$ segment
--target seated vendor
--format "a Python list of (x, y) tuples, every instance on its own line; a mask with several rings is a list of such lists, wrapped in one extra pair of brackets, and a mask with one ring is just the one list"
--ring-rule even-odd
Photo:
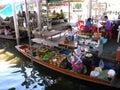
[(68, 28), (67, 29), (64, 34), (65, 36), (68, 40), (69, 41), (73, 41), (74, 39), (75, 32), (70, 25), (66, 27)]
[(92, 21), (91, 23), (92, 19), (90, 18), (88, 18), (86, 22), (86, 32), (91, 32), (91, 31)]
[(65, 16), (62, 9), (60, 11), (60, 19), (65, 19)]
[(102, 24), (103, 26), (103, 27), (100, 31), (102, 34), (102, 36), (107, 36), (107, 35), (109, 31), (111, 26), (111, 22), (108, 20), (108, 16), (104, 16), (104, 21), (106, 21)]
[(55, 10), (53, 10), (52, 15), (51, 19), (52, 17), (52, 21), (53, 20), (57, 19), (57, 14)]

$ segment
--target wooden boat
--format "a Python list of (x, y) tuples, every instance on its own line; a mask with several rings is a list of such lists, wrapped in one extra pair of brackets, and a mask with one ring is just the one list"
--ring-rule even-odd
[[(8, 31), (5, 32), (4, 29), (0, 29), (0, 38), (7, 39), (15, 40), (16, 38), (15, 31), (6, 32)], [(25, 31), (21, 31), (20, 29), (19, 35), (19, 39), (26, 38), (27, 36), (27, 32)]]
[[(91, 77), (88, 75), (78, 73), (70, 71), (70, 70), (59, 67), (59, 65), (55, 65), (55, 63), (51, 64), (50, 59), (49, 62), (47, 62), (43, 60), (42, 60), (38, 57), (34, 56), (32, 52), (32, 54), (28, 52), (31, 50), (36, 50), (36, 47), (28, 45), (18, 45), (16, 46), (15, 46), (17, 50), (27, 57), (35, 62), (48, 68), (56, 71), (69, 76), (74, 78), (86, 81), (92, 83), (96, 84), (110, 87), (115, 88), (120, 88), (120, 87), (119, 87), (112, 85), (111, 81), (107, 80), (104, 80), (99, 78)], [(66, 58), (63, 54), (62, 59), (62, 61)]]
[(14, 35), (2, 35), (1, 33), (0, 38), (8, 39), (12, 39), (15, 40), (16, 39)]
[[(7, 39), (16, 40), (16, 38), (15, 34), (7, 34), (9, 35), (0, 34), (0, 38)], [(22, 39), (22, 38), (26, 38), (27, 36), (27, 34), (26, 33), (22, 33), (19, 38)]]

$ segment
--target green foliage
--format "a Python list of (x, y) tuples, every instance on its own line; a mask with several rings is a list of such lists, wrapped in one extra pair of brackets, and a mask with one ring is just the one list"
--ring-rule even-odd
[(74, 5), (74, 9), (81, 9), (82, 5), (81, 3), (77, 3)]
[(48, 52), (42, 54), (40, 57), (41, 60), (48, 60), (54, 55), (50, 54), (52, 53), (48, 51)]

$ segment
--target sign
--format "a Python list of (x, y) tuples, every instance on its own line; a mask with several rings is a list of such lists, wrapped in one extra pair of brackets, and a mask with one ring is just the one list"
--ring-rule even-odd
[(106, 11), (107, 6), (106, 3), (94, 3), (93, 6), (93, 10), (102, 11)]

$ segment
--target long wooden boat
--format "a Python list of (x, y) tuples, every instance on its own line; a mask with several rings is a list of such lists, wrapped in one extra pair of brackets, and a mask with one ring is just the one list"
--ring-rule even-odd
[[(51, 64), (48, 62), (46, 62), (42, 60), (38, 57), (34, 56), (27, 52), (28, 48), (30, 49), (28, 50), (32, 49), (32, 51), (35, 47), (27, 45), (18, 45), (14, 47), (25, 56), (30, 59), (39, 64), (44, 66), (48, 68), (56, 71), (69, 76), (74, 78), (86, 81), (92, 83), (96, 84), (110, 87), (115, 88), (120, 88), (120, 87), (118, 87), (114, 85), (112, 85), (111, 81), (107, 80), (99, 79), (100, 78), (91, 77), (88, 75), (81, 74), (79, 73), (73, 72), (67, 69), (62, 68), (55, 65)], [(63, 59), (65, 58), (64, 56)]]
[[(13, 40), (17, 40), (16, 39), (15, 35), (0, 35), (0, 38)], [(25, 36), (21, 36), (18, 38), (22, 39), (26, 37)]]
[[(10, 34), (4, 34), (4, 33), (3, 29), (0, 29), (1, 30), (0, 33), (0, 38), (6, 39), (15, 40), (16, 38), (14, 30), (13, 32), (12, 30)], [(27, 32), (23, 31), (20, 31), (19, 35), (19, 39), (26, 38), (27, 36)]]
[(2, 35), (1, 33), (0, 38), (6, 39), (10, 39), (15, 40), (16, 39), (15, 36), (11, 35)]

